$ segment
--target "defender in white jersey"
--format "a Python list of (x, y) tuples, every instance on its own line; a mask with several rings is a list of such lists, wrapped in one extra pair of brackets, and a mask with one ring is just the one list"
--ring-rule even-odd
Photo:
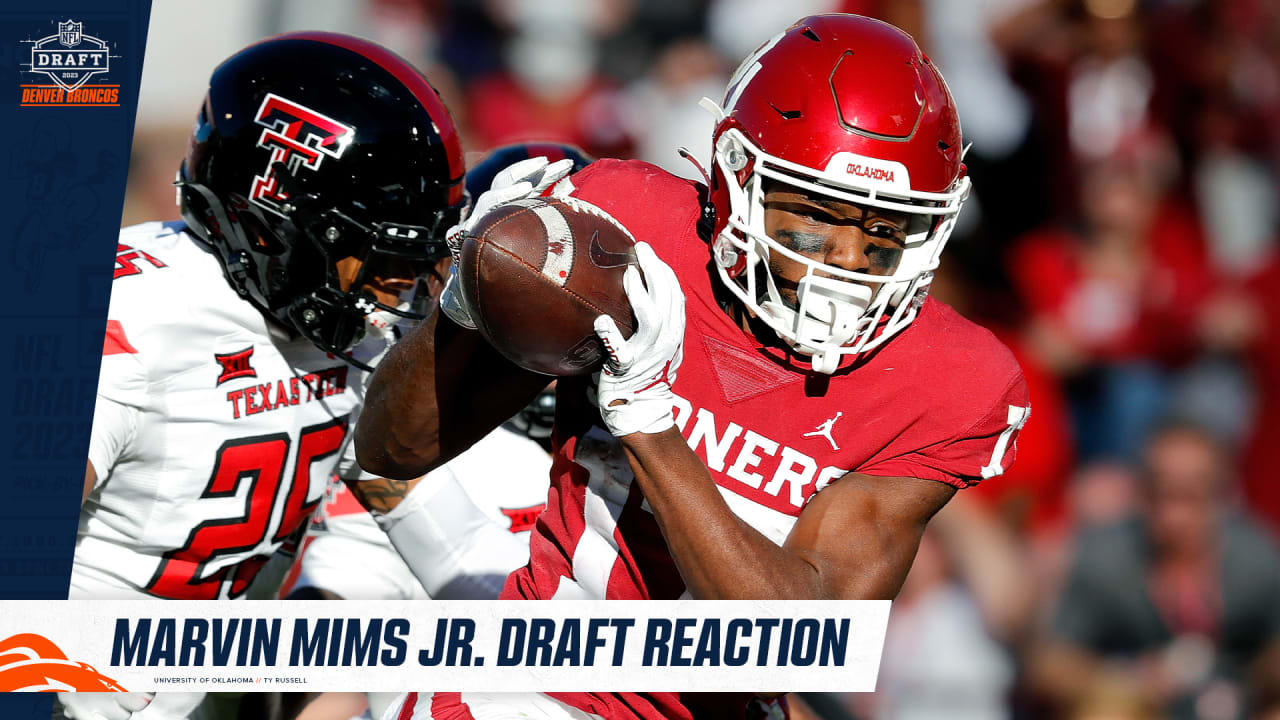
[(362, 395), (361, 371), (274, 324), (226, 283), (216, 254), (178, 223), (150, 223), (121, 231), (118, 257), (131, 257), (131, 267), (117, 263), (88, 459), (97, 480), (83, 504), (71, 583), (72, 598), (159, 597), (178, 599), (217, 599), (242, 597), (265, 560), (306, 522), (321, 496)]
[[(80, 598), (147, 596), (178, 599), (244, 598), (268, 558), (305, 526), (338, 462), (341, 448), (360, 404), (365, 372), (387, 345), (395, 318), (423, 319), (401, 300), (447, 256), (442, 231), (457, 221), (465, 203), (462, 154), (456, 129), (433, 87), (407, 62), (375, 44), (335, 33), (293, 33), (251, 45), (215, 68), (177, 181), (184, 223), (142, 225), (123, 231), (118, 249), (70, 596)], [(69, 718), (130, 718), (133, 704), (69, 695), (61, 704)], [(200, 696), (165, 695), (137, 714), (138, 718), (188, 718)]]
[(422, 548), (434, 557), (423, 564), (436, 580), (430, 593), (410, 569), (374, 519), (340, 480), (331, 481), (324, 501), (313, 518), (299, 558), (299, 572), (290, 596), (353, 599), (496, 599), (509, 573), (528, 562), (528, 539), (535, 520), (545, 506), (552, 458), (540, 445), (509, 424), (499, 428), (454, 460), (429, 474), (423, 482), (430, 485), (430, 501), (423, 505), (438, 529), (439, 541)]

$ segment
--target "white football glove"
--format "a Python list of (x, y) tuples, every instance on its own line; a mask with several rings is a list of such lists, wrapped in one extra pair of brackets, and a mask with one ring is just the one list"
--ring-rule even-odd
[(82, 693), (60, 693), (58, 698), (66, 718), (70, 720), (130, 720), (134, 712), (143, 710), (151, 701), (155, 694), (150, 692), (120, 692)]
[(449, 318), (466, 328), (475, 329), (475, 323), (456, 288), (456, 276), (464, 234), (470, 233), (479, 223), (482, 218), (499, 206), (512, 202), (538, 196), (572, 171), (573, 160), (568, 158), (550, 163), (546, 157), (539, 156), (517, 162), (499, 172), (495, 177), (489, 189), (475, 199), (469, 212), (462, 222), (451, 227), (446, 233), (446, 242), (453, 256), (450, 275), (441, 293), (440, 307)]
[(672, 387), (682, 360), (685, 323), (684, 296), (673, 270), (657, 256), (647, 242), (635, 244), (635, 251), (643, 279), (635, 266), (627, 267), (624, 276), (624, 287), (638, 324), (630, 339), (625, 339), (612, 318), (606, 314), (596, 317), (594, 329), (604, 345), (607, 356), (597, 384), (597, 403), (607, 429), (618, 437), (638, 432), (657, 433), (674, 426)]

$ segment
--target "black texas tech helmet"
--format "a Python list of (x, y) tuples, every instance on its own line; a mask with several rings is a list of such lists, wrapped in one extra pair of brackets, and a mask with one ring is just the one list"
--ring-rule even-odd
[[(359, 289), (371, 277), (415, 278), (447, 251), (443, 233), (459, 220), (464, 203), (464, 162), (456, 127), (434, 88), (408, 62), (374, 43), (337, 33), (303, 32), (277, 36), (254, 44), (229, 58), (214, 70), (177, 180), (182, 215), (192, 232), (215, 248), (236, 291), (287, 328), (302, 334), (322, 349), (353, 361), (348, 351), (362, 336), (365, 314), (380, 309), (411, 318), (415, 315), (380, 304)], [(348, 257), (363, 261), (358, 278), (345, 292), (340, 285), (337, 264)]]

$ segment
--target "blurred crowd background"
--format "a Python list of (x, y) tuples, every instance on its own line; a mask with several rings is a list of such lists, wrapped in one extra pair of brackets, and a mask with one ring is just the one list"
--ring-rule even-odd
[(950, 245), (934, 294), (995, 331), (1018, 355), (1031, 386), (1033, 410), (1012, 473), (960, 494), (933, 522), (892, 616), (877, 693), (808, 697), (818, 716), (829, 718), (1002, 718), (1276, 720), (1280, 717), (1280, 259), (1275, 250), (1280, 213), (1280, 3), (1276, 0), (224, 0), (218, 3), (155, 2), (123, 223), (178, 218), (170, 185), (210, 71), (219, 60), (257, 38), (292, 29), (337, 29), (383, 42), (421, 67), (447, 100), (471, 158), (496, 145), (525, 140), (569, 141), (600, 157), (640, 157), (686, 177), (699, 177), (676, 147), (708, 161), (712, 120), (696, 103), (704, 95), (718, 99), (735, 64), (768, 37), (809, 12), (844, 11), (878, 16), (910, 31), (945, 74), (959, 105), (975, 190)]

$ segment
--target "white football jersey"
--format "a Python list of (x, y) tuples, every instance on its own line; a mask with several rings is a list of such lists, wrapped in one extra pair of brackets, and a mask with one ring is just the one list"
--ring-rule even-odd
[[(525, 553), (509, 558), (512, 570), (528, 562), (527, 543), (534, 521), (545, 507), (551, 463), (549, 454), (522, 433), (504, 426), (493, 431), (472, 447), (422, 480), (427, 483), (457, 483), (465, 494), (440, 493), (427, 509), (439, 525), (446, 526), (462, 515), (480, 514), (524, 541)], [(333, 592), (347, 599), (422, 599), (428, 595), (370, 514), (361, 506), (342, 481), (335, 478), (313, 524), (300, 559), (300, 571), (295, 587), (319, 587)], [(351, 452), (344, 452), (342, 474), (349, 477), (358, 472)], [(448, 497), (462, 502), (441, 502)]]
[(349, 426), (363, 396), (362, 372), (300, 338), (291, 339), (230, 287), (218, 258), (179, 223), (149, 223), (122, 230), (119, 241), (89, 454), (98, 479), (81, 512), (70, 592), (72, 598), (108, 598), (146, 595), (180, 599), (215, 599), (242, 597), (258, 570), (277, 548), (305, 527), (338, 461)]

